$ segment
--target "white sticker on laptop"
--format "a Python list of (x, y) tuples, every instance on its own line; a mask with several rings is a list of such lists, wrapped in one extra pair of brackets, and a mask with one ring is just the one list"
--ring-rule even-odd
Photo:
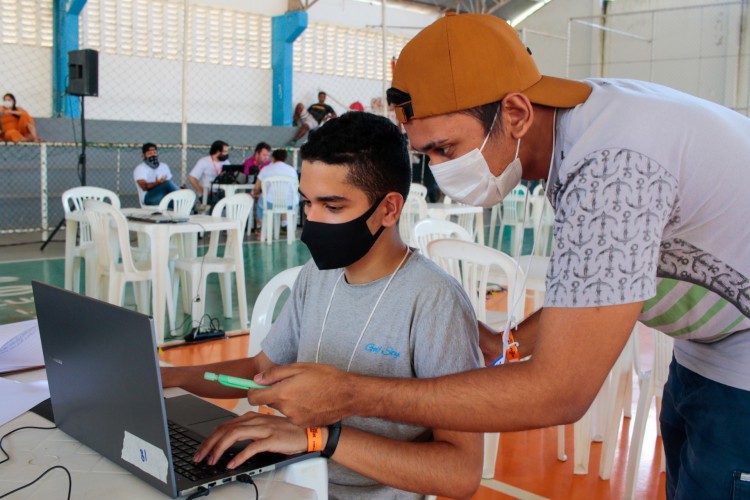
[(165, 483), (167, 482), (168, 466), (168, 462), (163, 450), (140, 438), (124, 430), (123, 445), (121, 453), (121, 458), (137, 467), (147, 473)]

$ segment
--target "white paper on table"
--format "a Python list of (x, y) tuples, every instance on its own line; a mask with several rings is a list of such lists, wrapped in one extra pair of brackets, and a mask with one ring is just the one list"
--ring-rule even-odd
[(0, 378), (0, 401), (4, 401), (0, 408), (0, 425), (3, 425), (13, 419), (29, 410), (41, 402), (50, 397), (47, 380), (41, 380), (30, 382), (21, 382)]
[(44, 361), (37, 320), (29, 320), (0, 326), (0, 373), (32, 368), (44, 365)]

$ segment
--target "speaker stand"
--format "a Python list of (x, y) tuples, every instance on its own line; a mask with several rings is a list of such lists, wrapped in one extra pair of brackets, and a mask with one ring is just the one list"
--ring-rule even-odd
[[(81, 119), (81, 152), (79, 155), (77, 167), (80, 184), (82, 186), (86, 186), (86, 149), (87, 145), (85, 131), (85, 97), (80, 95)], [(44, 251), (46, 247), (58, 232), (65, 221), (65, 218), (63, 217), (46, 240), (42, 244), (40, 251)]]

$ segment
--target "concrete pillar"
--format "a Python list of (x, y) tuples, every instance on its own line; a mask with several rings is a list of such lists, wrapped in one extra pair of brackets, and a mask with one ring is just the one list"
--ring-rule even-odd
[(292, 100), (293, 92), (292, 78), (293, 74), (293, 43), (306, 28), (308, 24), (307, 11), (292, 11), (280, 16), (272, 17), (272, 68), (273, 72), (272, 107), (272, 126), (292, 126), (293, 104)]

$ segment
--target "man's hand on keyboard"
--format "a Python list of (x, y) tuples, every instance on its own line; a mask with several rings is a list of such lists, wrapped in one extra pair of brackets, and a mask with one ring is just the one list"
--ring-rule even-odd
[(285, 417), (248, 412), (248, 413), (218, 426), (211, 435), (199, 447), (194, 458), (194, 462), (199, 462), (207, 458), (207, 464), (212, 465), (216, 464), (224, 452), (235, 443), (239, 441), (249, 440), (253, 441), (241, 452), (236, 455), (226, 466), (230, 469), (235, 468), (257, 453), (268, 451), (286, 454), (293, 454), (307, 451), (307, 436), (306, 429), (293, 424)]

